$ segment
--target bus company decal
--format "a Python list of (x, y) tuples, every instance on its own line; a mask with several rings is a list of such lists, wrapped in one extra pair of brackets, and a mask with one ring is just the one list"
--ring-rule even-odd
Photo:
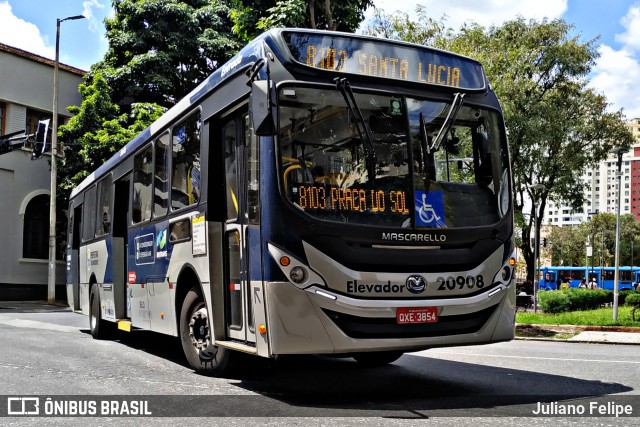
[(382, 240), (409, 242), (439, 243), (446, 241), (446, 235), (442, 234), (424, 233), (404, 233), (382, 232)]
[(155, 261), (155, 247), (154, 234), (150, 233), (135, 237), (135, 261), (136, 265), (153, 264)]
[(364, 282), (356, 280), (348, 280), (347, 283), (347, 292), (355, 294), (360, 293), (403, 293), (406, 288), (405, 284), (392, 283), (390, 280), (385, 283), (381, 282)]
[(167, 258), (168, 254), (166, 243), (167, 243), (167, 230), (161, 230), (157, 233), (156, 240), (156, 258)]
[(420, 294), (426, 290), (427, 282), (425, 278), (419, 275), (412, 275), (407, 278), (406, 283), (408, 290), (412, 293), (416, 294)]

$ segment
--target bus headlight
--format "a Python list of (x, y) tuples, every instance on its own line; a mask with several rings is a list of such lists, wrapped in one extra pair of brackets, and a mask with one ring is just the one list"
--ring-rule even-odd
[(511, 267), (507, 266), (504, 266), (502, 270), (502, 276), (503, 282), (508, 282), (511, 277)]
[(290, 270), (289, 275), (290, 279), (295, 283), (299, 284), (304, 282), (306, 277), (309, 275), (306, 273), (305, 269), (299, 266), (295, 266), (297, 267), (294, 267)]
[(284, 250), (270, 243), (268, 243), (268, 249), (270, 254), (282, 272), (288, 280), (300, 289), (304, 289), (314, 285), (324, 287), (326, 287), (326, 282), (319, 274), (303, 262)]

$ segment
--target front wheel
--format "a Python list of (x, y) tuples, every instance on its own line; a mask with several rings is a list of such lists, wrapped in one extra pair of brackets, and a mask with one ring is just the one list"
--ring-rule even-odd
[(368, 367), (380, 367), (391, 363), (395, 361), (400, 358), (404, 353), (400, 351), (382, 351), (380, 352), (371, 352), (359, 353), (353, 356), (356, 361), (362, 365)]
[(214, 339), (210, 327), (209, 314), (204, 300), (198, 288), (193, 288), (188, 292), (182, 305), (180, 319), (180, 336), (183, 350), (189, 364), (196, 372), (209, 375), (220, 376), (226, 375), (233, 371), (237, 355), (231, 350), (213, 345)]

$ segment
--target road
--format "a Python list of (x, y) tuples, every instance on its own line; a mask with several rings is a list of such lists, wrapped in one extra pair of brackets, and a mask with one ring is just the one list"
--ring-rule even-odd
[[(51, 397), (56, 400), (106, 399), (105, 394), (123, 400), (141, 399), (147, 401), (152, 414), (163, 418), (50, 418), (46, 424), (73, 425), (103, 425), (114, 420), (119, 425), (184, 425), (184, 418), (168, 418), (164, 416), (212, 416), (206, 423), (216, 425), (354, 425), (489, 425), (496, 426), (529, 425), (572, 425), (640, 425), (640, 386), (638, 346), (515, 340), (511, 342), (480, 346), (434, 349), (406, 355), (390, 366), (376, 369), (362, 368), (352, 360), (314, 356), (283, 357), (274, 362), (251, 358), (247, 360), (247, 369), (233, 378), (213, 378), (197, 375), (187, 368), (177, 339), (140, 331), (119, 336), (115, 341), (95, 341), (88, 332), (88, 318), (61, 308), (57, 310), (11, 309), (0, 304), (0, 381), (2, 400), (8, 395)], [(549, 408), (556, 402), (572, 402), (576, 406), (591, 403), (632, 406), (633, 418), (572, 418), (532, 417), (539, 403)], [(12, 425), (40, 425), (44, 419), (36, 417), (0, 418), (0, 423)], [(8, 402), (0, 401), (1, 416), (6, 415)]]

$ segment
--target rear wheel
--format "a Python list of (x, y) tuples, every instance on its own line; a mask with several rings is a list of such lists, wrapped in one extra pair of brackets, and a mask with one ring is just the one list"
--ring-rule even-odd
[(404, 353), (400, 351), (383, 351), (381, 352), (373, 352), (359, 353), (353, 356), (356, 361), (362, 365), (368, 367), (378, 367), (386, 365), (391, 363), (395, 361), (400, 358)]
[(113, 331), (113, 325), (102, 319), (101, 314), (100, 297), (97, 283), (93, 284), (90, 293), (90, 313), (89, 317), (90, 321), (90, 332), (94, 339), (105, 339), (109, 338)]
[(184, 353), (190, 366), (196, 371), (203, 374), (219, 376), (227, 375), (234, 370), (238, 355), (231, 350), (213, 345), (213, 332), (210, 328), (210, 317), (204, 300), (200, 293), (198, 288), (193, 288), (188, 292), (182, 305), (180, 319), (180, 337)]

